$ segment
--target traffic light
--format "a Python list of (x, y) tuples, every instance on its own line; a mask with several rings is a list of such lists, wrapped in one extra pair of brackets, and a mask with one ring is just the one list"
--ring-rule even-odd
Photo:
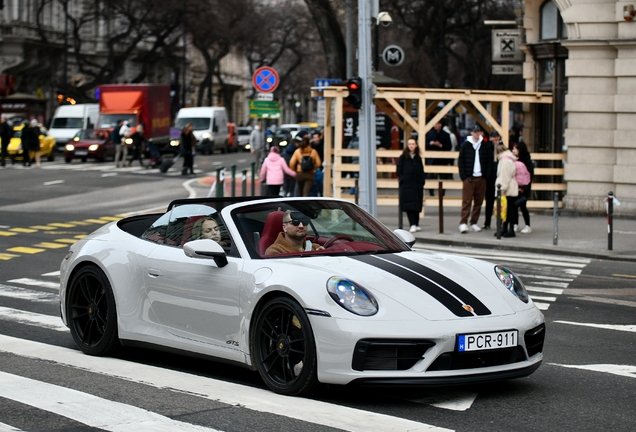
[(346, 87), (349, 91), (349, 95), (344, 99), (355, 109), (360, 109), (362, 105), (362, 79), (359, 77), (353, 77), (347, 81)]

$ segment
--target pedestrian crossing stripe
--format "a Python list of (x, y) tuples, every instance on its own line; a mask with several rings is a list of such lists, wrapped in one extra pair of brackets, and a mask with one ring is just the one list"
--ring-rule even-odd
[(0, 253), (0, 260), (5, 261), (7, 261), (11, 259), (19, 257), (19, 255), (10, 254), (6, 253)]
[(57, 229), (57, 227), (47, 226), (41, 225), (37, 225), (35, 226), (31, 226), (31, 228), (38, 230), (49, 231)]
[(75, 224), (65, 223), (50, 223), (49, 226), (63, 228), (70, 228), (75, 227)]
[(7, 251), (26, 254), (34, 254), (42, 252), (46, 251), (44, 250), (46, 249), (27, 247), (15, 247), (7, 249)]
[(0, 231), (0, 236), (2, 236), (6, 237), (18, 235), (18, 234), (14, 232)]
[(11, 228), (10, 231), (22, 233), (30, 233), (37, 232), (37, 229), (29, 228), (23, 228), (17, 227), (15, 228)]
[(57, 243), (51, 242), (43, 242), (41, 243), (35, 244), (34, 246), (51, 249), (56, 249), (68, 247), (68, 244)]
[(75, 239), (69, 239), (64, 238), (60, 239), (55, 239), (54, 241), (58, 243), (74, 244), (78, 241)]

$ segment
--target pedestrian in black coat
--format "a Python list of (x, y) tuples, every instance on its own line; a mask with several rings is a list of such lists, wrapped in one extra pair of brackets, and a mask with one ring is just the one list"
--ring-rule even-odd
[(3, 114), (0, 120), (0, 147), (1, 145), (0, 154), (1, 166), (5, 166), (5, 159), (8, 158), (8, 148), (11, 138), (13, 134), (13, 129), (11, 125), (7, 122), (6, 118)]
[(425, 184), (425, 177), (423, 164), (418, 143), (414, 138), (409, 138), (406, 146), (402, 154), (397, 161), (397, 174), (399, 182), (399, 199), (401, 210), (407, 213), (410, 226), (410, 232), (420, 231), (419, 222), (419, 215), (422, 210), (423, 204), (423, 188)]

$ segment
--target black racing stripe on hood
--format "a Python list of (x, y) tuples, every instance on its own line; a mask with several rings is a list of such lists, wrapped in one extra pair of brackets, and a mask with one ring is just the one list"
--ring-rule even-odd
[(400, 256), (392, 254), (382, 255), (382, 258), (402, 266), (408, 268), (439, 285), (454, 295), (466, 304), (471, 306), (477, 315), (490, 315), (492, 312), (478, 299), (470, 292), (454, 281), (443, 275), (425, 266)]
[(425, 292), (434, 298), (442, 304), (454, 314), (459, 317), (467, 317), (474, 316), (472, 313), (464, 309), (459, 301), (445, 290), (441, 288), (427, 279), (394, 263), (383, 260), (388, 256), (388, 254), (381, 257), (372, 255), (355, 256), (349, 257), (381, 269), (402, 279), (412, 284)]

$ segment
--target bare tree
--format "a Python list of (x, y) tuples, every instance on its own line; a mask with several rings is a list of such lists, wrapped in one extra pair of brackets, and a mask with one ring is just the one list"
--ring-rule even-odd
[(332, 2), (329, 0), (305, 0), (305, 1), (320, 35), (322, 42), (327, 64), (327, 72), (329, 77), (346, 79), (346, 47), (343, 35), (337, 14), (332, 7)]

